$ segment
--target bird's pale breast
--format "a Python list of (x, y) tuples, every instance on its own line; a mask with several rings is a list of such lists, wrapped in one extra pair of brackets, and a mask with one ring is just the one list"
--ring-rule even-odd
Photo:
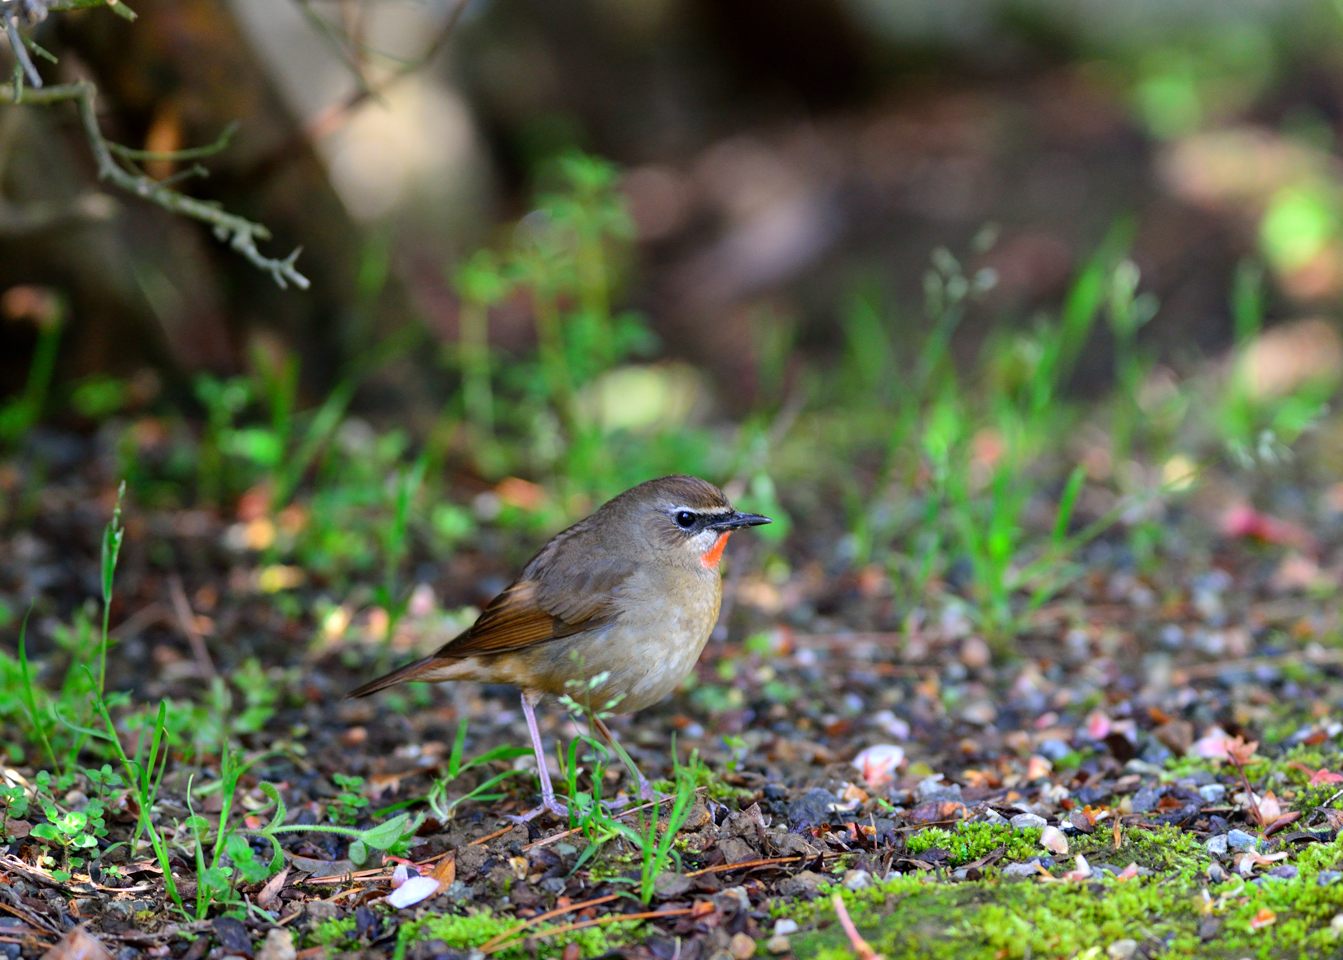
[[(625, 713), (639, 710), (668, 696), (695, 665), (717, 620), (721, 599), (721, 582), (715, 570), (708, 576), (691, 575), (671, 584), (643, 582), (639, 576), (631, 577), (620, 597), (620, 613), (599, 628), (548, 642), (508, 656), (520, 660), (518, 673), (546, 679), (545, 693), (569, 695), (593, 709)], [(652, 602), (651, 596), (661, 597), (661, 602)]]

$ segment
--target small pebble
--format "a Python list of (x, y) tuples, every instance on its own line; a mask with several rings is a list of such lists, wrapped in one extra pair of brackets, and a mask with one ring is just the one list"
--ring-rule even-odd
[(257, 960), (295, 960), (296, 954), (292, 932), (287, 929), (279, 927), (273, 927), (268, 931), (261, 948), (257, 955)]
[(1252, 835), (1244, 831), (1237, 829), (1232, 829), (1226, 835), (1226, 840), (1227, 844), (1231, 849), (1238, 850), (1248, 849), (1256, 845), (1256, 838)]
[(1325, 870), (1318, 873), (1316, 881), (1319, 886), (1326, 886), (1336, 882), (1343, 877), (1343, 872), (1336, 870)]
[(1041, 830), (1040, 841), (1043, 847), (1060, 856), (1066, 854), (1069, 850), (1067, 839), (1057, 827), (1046, 826)]
[(1072, 748), (1065, 742), (1056, 738), (1049, 738), (1041, 741), (1036, 749), (1040, 754), (1051, 761), (1061, 760), (1072, 752)]
[(1004, 877), (1034, 877), (1039, 875), (1038, 861), (1033, 860), (1023, 863), (1017, 863), (1011, 864), (1004, 868), (1002, 872)]
[(776, 921), (773, 931), (774, 936), (788, 936), (798, 931), (799, 927), (797, 922), (788, 918), (783, 918)]
[(843, 886), (851, 891), (856, 891), (870, 886), (872, 879), (871, 875), (868, 871), (859, 869), (851, 869), (845, 872), (843, 879)]
[(766, 942), (766, 949), (773, 954), (784, 954), (791, 952), (791, 946), (788, 937), (780, 935), (775, 935)]
[(1011, 826), (1015, 829), (1038, 828), (1042, 828), (1046, 826), (1047, 822), (1044, 818), (1034, 814), (1028, 813), (1022, 813), (1014, 816), (1010, 819)]
[(1205, 843), (1205, 847), (1209, 853), (1214, 856), (1224, 856), (1228, 851), (1228, 840), (1225, 834), (1212, 837)]
[(793, 827), (818, 825), (828, 823), (835, 799), (830, 792), (820, 788), (813, 788), (789, 803), (787, 813), (788, 820)]
[(990, 647), (984, 639), (977, 635), (972, 635), (963, 642), (961, 649), (961, 659), (963, 664), (971, 669), (982, 669), (988, 666), (992, 660), (992, 655)]
[(1219, 803), (1225, 798), (1226, 792), (1226, 788), (1223, 784), (1211, 783), (1199, 787), (1198, 792), (1200, 796), (1205, 802), (1214, 804)]
[(741, 931), (732, 936), (729, 942), (729, 951), (734, 960), (747, 960), (755, 954), (756, 944), (753, 938)]
[(1126, 938), (1112, 942), (1107, 951), (1107, 956), (1112, 960), (1128, 960), (1135, 955), (1139, 945), (1137, 941), (1133, 939)]
[(1177, 625), (1171, 624), (1167, 624), (1161, 628), (1158, 637), (1161, 643), (1165, 646), (1172, 649), (1178, 649), (1183, 643), (1185, 635), (1183, 629)]
[(1138, 813), (1148, 812), (1155, 809), (1165, 792), (1165, 786), (1143, 786), (1131, 798), (1131, 808), (1133, 812)]
[(915, 798), (918, 803), (941, 802), (960, 802), (962, 798), (960, 785), (943, 783), (943, 776), (939, 774), (927, 777), (920, 781), (915, 790)]

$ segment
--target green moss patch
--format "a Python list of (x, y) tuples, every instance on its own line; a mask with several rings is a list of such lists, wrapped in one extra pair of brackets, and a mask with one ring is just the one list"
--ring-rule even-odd
[[(1011, 881), (993, 878), (956, 884), (935, 883), (921, 875), (897, 876), (856, 892), (840, 891), (857, 926), (874, 948), (889, 958), (1009, 958), (1086, 957), (1101, 960), (1116, 941), (1132, 940), (1146, 957), (1267, 958), (1310, 958), (1343, 955), (1343, 880), (1321, 883), (1320, 872), (1343, 866), (1343, 839), (1302, 849), (1290, 861), (1299, 873), (1293, 878), (1237, 878), (1210, 885), (1199, 866), (1208, 860), (1192, 838), (1182, 838), (1174, 831), (1128, 831), (1129, 850), (1121, 848), (1115, 859), (1147, 860), (1154, 872), (1123, 881), (1107, 875), (1083, 882)], [(827, 899), (787, 912), (804, 927), (791, 940), (798, 957), (847, 958), (853, 954)]]

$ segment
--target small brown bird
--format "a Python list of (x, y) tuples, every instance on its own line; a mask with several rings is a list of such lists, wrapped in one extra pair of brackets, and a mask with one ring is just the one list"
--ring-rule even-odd
[[(567, 807), (555, 799), (533, 706), (546, 694), (568, 695), (584, 706), (604, 738), (623, 753), (596, 711), (634, 712), (661, 700), (673, 690), (697, 661), (717, 620), (723, 591), (718, 567), (727, 541), (733, 530), (772, 522), (768, 517), (735, 511), (719, 488), (693, 476), (672, 476), (651, 480), (627, 490), (549, 541), (525, 566), (520, 576), (487, 605), (476, 622), (433, 654), (353, 690), (350, 697), (362, 697), (401, 682), (467, 680), (518, 685), (538, 768), (542, 804), (517, 819), (528, 820), (545, 811), (567, 817)], [(654, 795), (646, 779), (639, 775), (640, 795), (647, 800)]]

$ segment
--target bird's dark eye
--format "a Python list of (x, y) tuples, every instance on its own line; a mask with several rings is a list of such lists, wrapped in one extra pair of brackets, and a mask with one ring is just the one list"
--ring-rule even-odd
[(684, 529), (688, 529), (693, 526), (698, 518), (696, 514), (687, 510), (681, 510), (674, 515), (674, 519), (678, 526)]

